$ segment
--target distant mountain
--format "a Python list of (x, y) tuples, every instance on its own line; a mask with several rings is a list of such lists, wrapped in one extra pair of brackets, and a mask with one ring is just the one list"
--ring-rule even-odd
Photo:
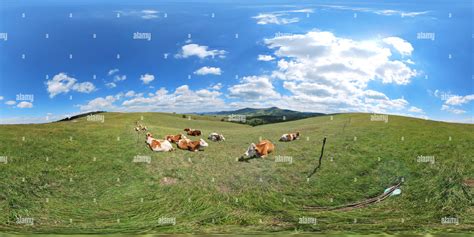
[[(237, 122), (244, 123), (254, 126), (264, 124), (282, 122), (324, 115), (323, 113), (302, 112), (284, 109), (281, 109), (277, 107), (272, 107), (268, 108), (263, 108), (259, 109), (255, 108), (245, 108), (232, 111), (225, 111), (205, 113), (200, 113), (207, 115), (214, 115), (223, 116), (223, 121)], [(239, 118), (245, 118), (245, 120), (239, 120)], [(237, 117), (242, 116), (244, 117)]]

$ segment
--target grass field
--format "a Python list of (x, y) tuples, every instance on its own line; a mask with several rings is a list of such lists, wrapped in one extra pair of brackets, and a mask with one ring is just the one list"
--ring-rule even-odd
[[(256, 127), (220, 121), (216, 117), (194, 116), (189, 121), (178, 114), (152, 113), (104, 113), (105, 123), (88, 121), (86, 117), (71, 121), (36, 125), (0, 125), (0, 156), (7, 157), (8, 163), (0, 163), (0, 231), (14, 233), (185, 233), (212, 233), (333, 232), (367, 233), (372, 232), (462, 232), (467, 233), (474, 230), (473, 190), (462, 185), (463, 179), (474, 178), (474, 125), (444, 123), (390, 115), (387, 122), (371, 121), (371, 114), (344, 114), (317, 117)], [(144, 133), (138, 137), (133, 129), (136, 121), (141, 120), (155, 137), (180, 133), (186, 127), (201, 129), (205, 140), (210, 132), (223, 133), (227, 141), (216, 143), (209, 141), (209, 146), (202, 152), (175, 151), (167, 153), (155, 153), (146, 147)], [(336, 206), (376, 196), (391, 185), (403, 179), (402, 194), (365, 208), (343, 211), (326, 211), (312, 212), (301, 209), (305, 205)], [(276, 145), (276, 151), (265, 159), (254, 159), (244, 162), (236, 162), (251, 142), (257, 142), (259, 138), (272, 140)], [(317, 165), (323, 137), (328, 137), (321, 169), (308, 180), (307, 175)], [(277, 142), (281, 134), (300, 130), (302, 136), (300, 140), (287, 143)], [(460, 224), (444, 224), (440, 221), (445, 217), (456, 217)], [(151, 163), (133, 162), (135, 156), (150, 156)], [(418, 156), (434, 156), (435, 163), (419, 162)], [(33, 225), (17, 223), (19, 217), (35, 219)], [(317, 219), (317, 224), (306, 224), (299, 221), (303, 217)], [(283, 158), (293, 162), (275, 162)]]

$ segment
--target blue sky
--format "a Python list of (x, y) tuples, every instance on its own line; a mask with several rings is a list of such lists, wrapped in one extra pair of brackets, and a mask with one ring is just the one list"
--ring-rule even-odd
[(362, 112), (387, 113), (438, 120), (472, 123), (474, 99), (472, 2), (467, 1), (367, 1), (362, 3), (357, 1), (275, 1), (271, 2), (240, 1), (234, 4), (229, 1), (170, 2), (158, 1), (49, 1), (39, 2), (4, 0), (0, 5), (0, 123), (46, 122), (82, 112), (98, 110), (125, 111), (205, 112), (243, 108), (276, 106), (288, 109), (329, 113), (340, 112)]

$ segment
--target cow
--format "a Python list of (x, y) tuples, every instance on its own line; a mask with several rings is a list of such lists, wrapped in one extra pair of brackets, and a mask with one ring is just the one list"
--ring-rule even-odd
[(178, 135), (168, 135), (164, 138), (167, 140), (172, 143), (176, 143), (181, 139), (186, 139), (186, 136), (185, 136), (181, 134), (176, 134)]
[(219, 134), (214, 132), (212, 133), (208, 136), (209, 141), (210, 140), (215, 141), (225, 141), (225, 137), (221, 134)]
[(175, 149), (171, 146), (173, 145), (167, 140), (154, 139), (151, 133), (147, 133), (146, 136), (146, 142), (149, 146), (151, 150), (159, 152), (168, 151), (172, 151)]
[(241, 157), (241, 159), (258, 157), (265, 158), (267, 155), (275, 150), (275, 147), (273, 143), (268, 140), (263, 140), (256, 144), (252, 143), (248, 148), (244, 155), (244, 156)]
[(284, 134), (280, 137), (279, 141), (285, 141), (283, 142), (291, 141), (299, 139), (300, 133), (298, 132), (294, 133)]
[(194, 136), (199, 136), (201, 135), (201, 131), (200, 130), (196, 130), (192, 129), (188, 131), (187, 130), (187, 135)]
[(180, 139), (177, 144), (177, 147), (180, 149), (187, 150), (191, 151), (196, 152), (199, 150), (203, 150), (201, 149), (208, 146), (208, 144), (202, 139), (201, 139), (198, 141), (193, 141), (189, 139), (185, 138), (184, 139)]

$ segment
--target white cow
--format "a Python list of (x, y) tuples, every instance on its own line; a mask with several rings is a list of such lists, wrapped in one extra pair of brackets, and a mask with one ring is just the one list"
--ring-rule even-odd
[(151, 133), (147, 133), (146, 136), (146, 142), (153, 151), (163, 152), (164, 151), (170, 151), (174, 150), (174, 149), (171, 143), (168, 140), (154, 139)]
[(214, 132), (212, 133), (208, 136), (209, 141), (210, 140), (215, 141), (225, 141), (225, 137), (221, 134), (219, 134)]

